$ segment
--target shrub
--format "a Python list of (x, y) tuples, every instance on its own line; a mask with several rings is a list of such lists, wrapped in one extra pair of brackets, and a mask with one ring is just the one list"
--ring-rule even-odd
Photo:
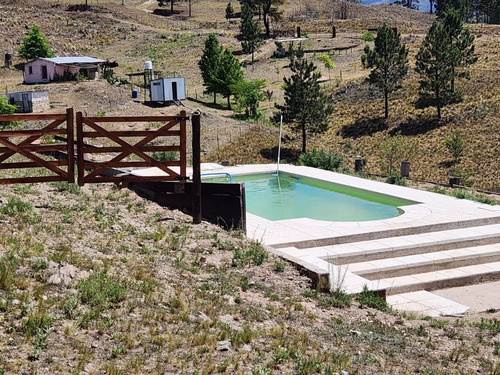
[(320, 301), (320, 305), (337, 308), (341, 308), (350, 307), (352, 302), (352, 296), (348, 294), (340, 289), (336, 289), (331, 291), (329, 295), (324, 300)]
[(3, 258), (0, 258), (0, 290), (10, 290), (14, 282), (14, 274), (8, 261), (5, 257), (1, 257)]
[[(14, 105), (9, 104), (6, 97), (0, 97), (0, 115), (9, 115), (14, 114), (14, 112), (18, 108)], [(12, 128), (20, 126), (21, 123), (17, 121), (4, 121), (0, 122), (0, 129), (3, 128)]]
[(153, 152), (152, 157), (154, 159), (158, 161), (164, 162), (167, 161), (175, 161), (179, 159), (178, 153), (174, 151), (167, 151), (165, 152)]
[(277, 58), (284, 58), (287, 56), (287, 52), (283, 45), (283, 43), (278, 41), (275, 41), (276, 50), (273, 53), (272, 57)]
[(369, 31), (365, 31), (360, 37), (360, 39), (366, 42), (370, 42), (375, 40), (375, 36)]
[(121, 301), (125, 298), (127, 291), (126, 287), (122, 285), (121, 281), (119, 278), (102, 273), (95, 273), (90, 275), (87, 279), (78, 282), (77, 287), (80, 299), (83, 303), (87, 303), (94, 307), (105, 309), (110, 305)]
[(360, 307), (370, 307), (385, 312), (390, 312), (391, 308), (384, 299), (377, 295), (376, 291), (370, 291), (366, 285), (365, 285), (362, 292), (358, 294), (356, 298), (360, 304)]
[(406, 178), (402, 176), (399, 173), (393, 172), (387, 177), (386, 181), (387, 183), (402, 186), (407, 186)]
[(9, 216), (14, 216), (18, 214), (24, 214), (30, 212), (33, 208), (30, 202), (25, 202), (18, 198), (13, 196), (10, 196), (6, 204), (0, 208), (0, 212)]
[(321, 149), (319, 150), (314, 149), (300, 155), (299, 160), (299, 164), (305, 166), (313, 167), (326, 170), (335, 171), (339, 170), (342, 166), (343, 161), (343, 157), (342, 155)]

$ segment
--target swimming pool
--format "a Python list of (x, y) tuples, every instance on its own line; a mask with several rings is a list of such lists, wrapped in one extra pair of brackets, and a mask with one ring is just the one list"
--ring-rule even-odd
[(274, 221), (287, 219), (306, 218), (320, 220), (345, 222), (352, 221), (367, 221), (384, 219), (398, 216), (404, 212), (399, 206), (412, 205), (418, 202), (351, 187), (309, 178), (285, 174), (280, 172), (278, 176), (271, 174), (264, 174), (233, 176), (233, 182), (245, 182), (247, 212)]

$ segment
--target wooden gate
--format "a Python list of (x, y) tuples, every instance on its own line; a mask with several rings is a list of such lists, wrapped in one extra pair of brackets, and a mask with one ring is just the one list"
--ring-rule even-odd
[[(61, 181), (74, 182), (74, 149), (73, 108), (68, 108), (65, 114), (30, 114), (0, 115), (0, 122), (53, 121), (39, 129), (24, 129), (0, 130), (0, 170), (22, 170), (30, 168), (43, 168), (41, 175), (12, 177), (0, 178), (0, 184), (28, 183)], [(61, 143), (50, 142), (45, 144), (43, 136), (57, 137)], [(68, 155), (63, 159), (53, 157), (57, 153)], [(59, 127), (65, 123), (65, 127)], [(52, 172), (51, 176), (46, 174)], [(68, 168), (62, 170), (64, 166)]]
[[(86, 183), (107, 182), (158, 181), (187, 180), (186, 169), (186, 111), (181, 111), (180, 116), (145, 116), (123, 117), (84, 117), (80, 111), (76, 114), (77, 137), (77, 150), (78, 184), (82, 186)], [(150, 176), (144, 175), (138, 176), (128, 173), (120, 173), (120, 168), (143, 168), (145, 167), (154, 167), (159, 168)], [(145, 130), (134, 130), (110, 129), (116, 123), (131, 125), (133, 123), (146, 123), (150, 129)], [(178, 156), (177, 160), (169, 161), (161, 161), (154, 158), (153, 152), (176, 152)], [(166, 145), (155, 145), (155, 139), (158, 143), (160, 137), (170, 137), (176, 144)], [(94, 139), (98, 139), (99, 145), (90, 143)], [(107, 123), (106, 128), (100, 123)], [(157, 127), (156, 131), (150, 128)]]

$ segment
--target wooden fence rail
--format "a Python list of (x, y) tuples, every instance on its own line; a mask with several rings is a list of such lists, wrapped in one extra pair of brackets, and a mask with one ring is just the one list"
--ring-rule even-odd
[[(0, 122), (17, 121), (52, 121), (41, 129), (29, 130), (0, 130), (0, 170), (6, 170), (34, 168), (43, 168), (51, 171), (54, 175), (13, 177), (0, 178), (0, 184), (28, 183), (61, 181), (74, 182), (74, 137), (73, 108), (68, 108), (65, 114), (30, 114), (0, 115)], [(38, 155), (60, 151), (66, 153), (68, 157), (64, 160), (59, 159), (51, 160), (46, 160)], [(46, 144), (42, 143), (42, 136), (60, 136), (65, 135), (66, 142)], [(6, 162), (17, 155), (21, 155), (24, 160)], [(58, 126), (65, 124), (62, 128)], [(67, 167), (66, 170), (60, 167)]]
[[(169, 181), (175, 180), (186, 181), (186, 111), (181, 111), (180, 116), (160, 116), (84, 117), (80, 111), (76, 114), (77, 137), (77, 150), (78, 184), (102, 182)], [(106, 129), (103, 124), (116, 123), (131, 123), (142, 123), (159, 122), (163, 124), (156, 130), (131, 130), (127, 131)], [(131, 174), (118, 176), (106, 174), (106, 171), (112, 168), (136, 168), (140, 167), (156, 167), (160, 171), (153, 176), (135, 176)], [(148, 152), (172, 151), (178, 153), (178, 159), (173, 161), (157, 161)], [(154, 141), (160, 137), (168, 137), (177, 138), (178, 142), (174, 145), (154, 145)], [(102, 146), (89, 145), (91, 139), (96, 139), (108, 145)], [(125, 140), (131, 138), (130, 142)]]

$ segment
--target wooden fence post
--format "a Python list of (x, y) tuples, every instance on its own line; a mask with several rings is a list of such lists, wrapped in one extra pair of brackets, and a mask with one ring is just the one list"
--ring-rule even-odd
[(67, 108), (66, 113), (67, 138), (67, 154), (68, 168), (68, 183), (75, 183), (75, 167), (74, 162), (75, 164), (74, 156), (75, 152), (74, 145), (74, 112), (73, 108)]
[(84, 162), (83, 147), (84, 146), (83, 141), (83, 119), (82, 112), (77, 112), (76, 116), (77, 128), (76, 126), (77, 134), (77, 155), (78, 183), (79, 187), (84, 185), (84, 165), (83, 167)]
[(201, 169), (200, 162), (201, 158), (200, 156), (201, 152), (200, 137), (201, 132), (200, 119), (200, 112), (196, 111), (192, 116), (192, 146), (193, 156), (192, 160), (193, 164), (193, 223), (197, 224), (201, 223), (202, 217), (201, 190)]

